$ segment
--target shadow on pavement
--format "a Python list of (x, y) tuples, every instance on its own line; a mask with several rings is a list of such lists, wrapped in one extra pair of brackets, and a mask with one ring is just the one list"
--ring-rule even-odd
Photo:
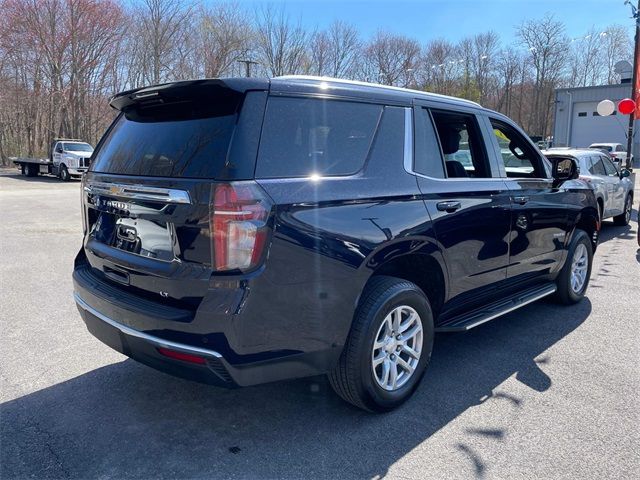
[[(550, 358), (540, 355), (579, 326), (591, 313), (591, 303), (587, 299), (570, 309), (547, 302), (539, 302), (463, 334), (438, 335), (430, 367), (414, 397), (403, 408), (385, 415), (372, 415), (353, 408), (334, 396), (324, 376), (235, 390), (225, 390), (172, 378), (129, 360), (99, 368), (78, 377), (2, 404), (0, 477), (84, 477), (124, 477), (309, 478), (325, 477), (340, 478), (384, 476), (393, 464), (469, 408), (487, 402), (500, 402), (504, 409), (520, 409), (524, 400), (497, 387), (512, 375), (540, 395), (554, 385), (541, 368)], [(479, 425), (460, 434), (441, 455), (463, 458), (477, 477), (482, 477), (490, 464), (468, 445), (478, 436), (499, 441), (508, 433), (492, 425)]]
[(610, 240), (614, 238), (629, 239), (634, 239), (636, 235), (636, 231), (637, 225), (633, 223), (625, 226), (616, 226), (611, 222), (605, 221), (602, 225), (599, 236), (599, 243), (603, 243)]

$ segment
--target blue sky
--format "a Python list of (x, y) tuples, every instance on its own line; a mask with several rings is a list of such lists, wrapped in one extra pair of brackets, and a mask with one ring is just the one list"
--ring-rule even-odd
[[(378, 29), (385, 29), (415, 38), (423, 42), (436, 38), (444, 38), (455, 41), (469, 35), (490, 30), (495, 30), (506, 44), (515, 40), (515, 27), (524, 20), (540, 18), (547, 12), (552, 13), (566, 24), (568, 37), (579, 37), (593, 25), (601, 29), (613, 23), (628, 25), (632, 33), (631, 9), (621, 0), (396, 0), (273, 0), (267, 3), (282, 5), (292, 18), (301, 20), (304, 26), (311, 28), (328, 26), (334, 19), (341, 19), (355, 25), (366, 39)], [(251, 8), (266, 2), (256, 0), (240, 0), (239, 3)]]

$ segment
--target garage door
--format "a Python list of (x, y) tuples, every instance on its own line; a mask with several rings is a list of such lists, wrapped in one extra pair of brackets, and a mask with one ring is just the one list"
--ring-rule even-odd
[[(574, 104), (572, 128), (570, 140), (570, 145), (574, 147), (587, 147), (591, 144), (596, 142), (617, 143), (626, 144), (626, 133), (628, 126), (628, 116), (624, 116), (617, 113), (603, 118), (596, 113), (597, 102), (582, 102)], [(616, 104), (619, 100), (613, 100)]]

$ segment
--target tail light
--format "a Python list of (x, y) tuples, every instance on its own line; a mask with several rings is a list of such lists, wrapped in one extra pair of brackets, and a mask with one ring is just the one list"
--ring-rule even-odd
[(212, 256), (212, 265), (216, 271), (225, 271), (236, 270), (245, 271), (250, 270), (259, 265), (266, 249), (269, 233), (268, 220), (272, 204), (265, 192), (254, 182), (240, 182), (217, 184), (213, 186), (210, 207), (210, 221)]

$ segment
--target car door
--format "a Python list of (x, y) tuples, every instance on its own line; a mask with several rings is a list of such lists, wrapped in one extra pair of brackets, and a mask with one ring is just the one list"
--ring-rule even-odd
[(602, 161), (605, 171), (605, 178), (610, 196), (610, 203), (611, 215), (615, 216), (620, 214), (624, 211), (625, 194), (624, 187), (620, 179), (620, 174), (618, 169), (614, 163), (610, 159), (605, 156), (602, 156)]
[[(502, 174), (511, 193), (511, 233), (509, 241), (510, 253), (507, 275), (512, 282), (537, 282), (545, 275), (555, 272), (562, 264), (564, 257), (564, 244), (567, 233), (569, 194), (562, 187), (556, 188), (543, 158), (537, 149), (521, 130), (505, 118), (486, 116), (486, 130), (490, 136), (494, 147), (494, 153), (501, 165)], [(511, 157), (518, 159), (515, 163)]]
[(509, 190), (490, 163), (476, 115), (471, 111), (453, 111), (421, 104), (414, 107), (415, 141), (415, 162), (413, 168), (425, 204), (432, 220), (437, 240), (442, 249), (448, 273), (449, 290), (447, 294), (448, 305), (451, 310), (469, 308), (497, 292), (499, 283), (505, 280), (508, 257), (508, 241), (510, 229), (510, 203)]
[(62, 142), (57, 142), (54, 146), (52, 157), (53, 157), (53, 164), (57, 167), (60, 163), (63, 150), (63, 146)]
[(593, 163), (591, 173), (600, 181), (603, 194), (603, 200), (604, 213), (603, 218), (608, 218), (614, 213), (614, 196), (611, 183), (607, 175), (604, 162), (605, 156), (603, 155), (595, 154), (593, 157)]

